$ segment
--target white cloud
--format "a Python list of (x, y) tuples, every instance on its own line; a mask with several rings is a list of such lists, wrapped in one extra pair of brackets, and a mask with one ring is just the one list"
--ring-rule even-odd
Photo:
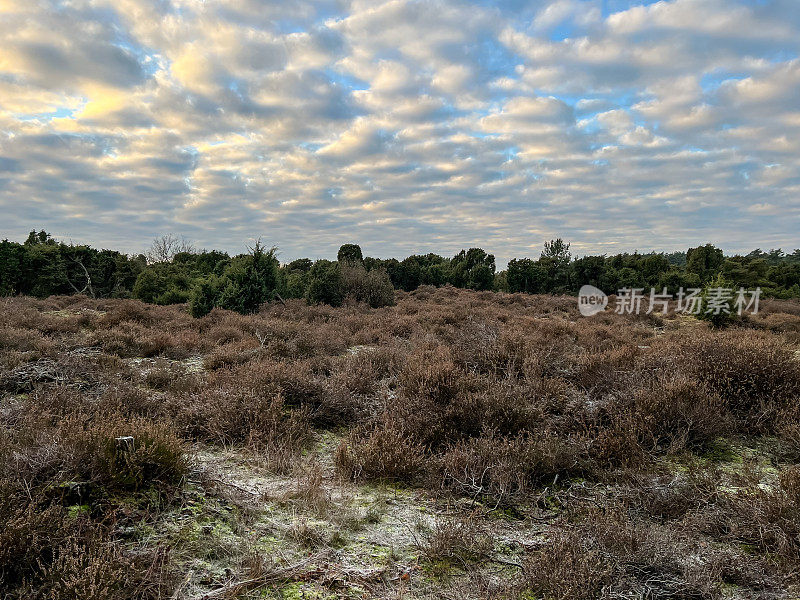
[(342, 240), (360, 239), (369, 254), (398, 256), (415, 251), (451, 252), (479, 243), (503, 259), (531, 252), (550, 236), (565, 236), (583, 251), (686, 247), (709, 239), (734, 250), (796, 243), (800, 162), (800, 19), (793, 0), (664, 0), (603, 17), (597, 0), (557, 0), (507, 8), (456, 0), (327, 1), (287, 3), (257, 1), (129, 0), (26, 3), (4, 0), (0, 10), (0, 209), (5, 215), (2, 235), (20, 238), (32, 227), (45, 227), (73, 239), (136, 250), (163, 231), (182, 231), (203, 246), (239, 250), (248, 238), (261, 236), (281, 246), (286, 257), (331, 255)]

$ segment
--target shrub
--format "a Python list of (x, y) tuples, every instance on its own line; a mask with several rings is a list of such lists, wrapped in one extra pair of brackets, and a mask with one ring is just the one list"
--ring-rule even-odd
[(466, 566), (469, 562), (486, 558), (493, 552), (494, 540), (485, 527), (481, 526), (475, 516), (437, 519), (431, 527), (423, 527), (423, 536), (415, 542), (419, 551), (431, 562), (446, 562)]
[(420, 473), (424, 460), (423, 448), (409, 437), (387, 423), (383, 425), (370, 430), (357, 431), (350, 435), (347, 440), (342, 442), (337, 449), (334, 459), (337, 471), (345, 477), (355, 480), (390, 480), (410, 482)]
[(307, 410), (286, 411), (284, 398), (281, 394), (263, 390), (255, 392), (250, 388), (224, 384), (204, 389), (198, 394), (185, 395), (175, 399), (170, 407), (175, 415), (175, 421), (181, 431), (193, 438), (220, 445), (244, 445), (265, 456), (274, 470), (287, 473), (310, 439), (310, 433)]
[(766, 334), (753, 332), (743, 336), (741, 331), (728, 331), (710, 335), (701, 335), (687, 342), (683, 348), (684, 368), (700, 382), (704, 383), (710, 391), (719, 395), (732, 415), (745, 427), (773, 431), (778, 417), (782, 410), (793, 410), (800, 395), (800, 363), (790, 348)]
[[(674, 452), (687, 448), (702, 449), (719, 436), (730, 432), (733, 428), (722, 398), (686, 375), (672, 373), (662, 374), (647, 373), (643, 386), (634, 389), (631, 409), (639, 442), (648, 450), (662, 450)], [(621, 412), (626, 410), (623, 406), (616, 404)]]
[(203, 317), (209, 313), (219, 304), (221, 291), (225, 284), (225, 280), (215, 276), (200, 279), (193, 289), (189, 298), (189, 313), (196, 318)]
[(555, 600), (606, 598), (684, 598), (710, 599), (719, 597), (721, 584), (732, 562), (739, 558), (722, 552), (706, 552), (701, 560), (695, 559), (703, 544), (686, 538), (679, 530), (631, 520), (627, 517), (623, 508), (612, 504), (606, 507), (589, 509), (582, 514), (573, 514), (573, 523), (563, 523), (550, 534), (548, 542), (526, 559), (523, 572), (524, 580), (530, 590), (539, 596)]
[(88, 420), (83, 415), (66, 419), (62, 429), (62, 443), (71, 455), (73, 462), (72, 467), (79, 476), (100, 484), (109, 490), (128, 490), (135, 491), (151, 485), (164, 489), (179, 485), (188, 474), (189, 464), (183, 443), (166, 423), (154, 423), (149, 420), (137, 417), (128, 418), (112, 415), (98, 416)]
[(341, 267), (343, 293), (348, 297), (358, 302), (364, 302), (373, 308), (377, 308), (394, 305), (395, 301), (394, 287), (385, 269), (375, 269), (368, 271), (359, 263), (344, 263)]
[(501, 437), (491, 433), (456, 444), (436, 459), (433, 473), (438, 480), (440, 488), (461, 495), (489, 500), (499, 505), (511, 503), (540, 483), (553, 483), (558, 477), (582, 473), (586, 460), (584, 441), (577, 439), (565, 439), (550, 432), (544, 431), (539, 433), (508, 438)]
[(328, 304), (332, 306), (340, 306), (344, 298), (343, 282), (341, 269), (338, 263), (325, 260), (319, 260), (314, 263), (309, 273), (309, 281), (306, 293), (306, 300), (308, 304)]
[(763, 489), (756, 480), (731, 496), (721, 498), (717, 503), (717, 511), (712, 515), (706, 515), (704, 526), (727, 539), (747, 544), (763, 553), (770, 555), (787, 566), (796, 565), (800, 557), (800, 467), (793, 466), (782, 472), (777, 486), (770, 489)]
[(232, 260), (224, 275), (224, 284), (221, 289), (218, 299), (218, 306), (244, 314), (255, 313), (262, 304), (270, 300), (278, 286), (278, 262), (275, 248), (266, 251), (260, 242), (256, 242), (249, 255), (239, 256)]
[(701, 296), (701, 308), (697, 318), (707, 321), (714, 327), (719, 328), (725, 327), (738, 320), (738, 315), (734, 306), (734, 297), (725, 295), (724, 290), (732, 290), (733, 285), (722, 277), (720, 272), (703, 290)]
[(71, 538), (55, 550), (52, 562), (44, 567), (41, 574), (42, 587), (39, 591), (39, 597), (55, 600), (71, 598), (79, 598), (83, 600), (122, 600), (129, 597), (129, 587), (133, 582), (134, 576), (131, 561), (125, 557), (120, 546), (96, 534), (83, 539)]

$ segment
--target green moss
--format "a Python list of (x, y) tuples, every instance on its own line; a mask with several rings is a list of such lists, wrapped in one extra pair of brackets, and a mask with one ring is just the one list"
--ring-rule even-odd
[(731, 443), (727, 440), (721, 438), (717, 438), (708, 445), (705, 451), (701, 456), (705, 459), (714, 462), (742, 462), (742, 455), (735, 452)]
[(76, 518), (79, 516), (88, 514), (91, 510), (91, 507), (87, 504), (82, 504), (80, 505), (73, 505), (68, 507), (68, 513), (71, 518)]

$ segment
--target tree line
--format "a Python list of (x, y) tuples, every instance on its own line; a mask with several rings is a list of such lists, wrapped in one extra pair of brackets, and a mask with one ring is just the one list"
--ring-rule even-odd
[(725, 256), (721, 249), (709, 244), (674, 253), (627, 253), (573, 257), (569, 244), (560, 239), (546, 242), (538, 258), (513, 258), (505, 270), (497, 271), (495, 257), (480, 248), (470, 248), (448, 258), (436, 254), (412, 255), (402, 260), (365, 257), (357, 244), (342, 244), (335, 260), (301, 258), (281, 265), (274, 248), (267, 248), (258, 241), (248, 252), (235, 256), (216, 250), (196, 250), (189, 241), (170, 235), (155, 239), (147, 254), (134, 255), (57, 241), (44, 231), (32, 231), (25, 242), (0, 241), (0, 295), (28, 295), (40, 297), (79, 293), (106, 298), (134, 298), (157, 304), (188, 303), (191, 313), (199, 317), (218, 306), (244, 313), (253, 312), (264, 302), (299, 297), (312, 304), (324, 303), (339, 306), (348, 298), (378, 307), (394, 303), (394, 290), (411, 291), (423, 285), (528, 293), (574, 294), (581, 285), (590, 284), (610, 293), (623, 288), (666, 288), (672, 294), (680, 288), (701, 288), (713, 281), (735, 288), (753, 289), (760, 287), (764, 296), (783, 298), (800, 297), (800, 249), (786, 254), (781, 249), (765, 252), (758, 249), (744, 255)]

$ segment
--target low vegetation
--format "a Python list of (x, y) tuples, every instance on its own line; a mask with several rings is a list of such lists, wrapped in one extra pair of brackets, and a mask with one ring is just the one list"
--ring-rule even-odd
[[(473, 291), (429, 286), (394, 293), (359, 262), (361, 252), (351, 247), (326, 268), (337, 270), (353, 294), (338, 307), (290, 298), (242, 315), (213, 300), (195, 319), (184, 305), (159, 306), (128, 299), (94, 299), (83, 295), (0, 299), (0, 589), (7, 598), (245, 598), (342, 597), (393, 598), (793, 598), (800, 592), (800, 472), (794, 464), (800, 456), (800, 306), (794, 301), (766, 300), (759, 311), (721, 329), (683, 314), (579, 316), (575, 298)], [(474, 264), (462, 274), (468, 279), (484, 277)]]

